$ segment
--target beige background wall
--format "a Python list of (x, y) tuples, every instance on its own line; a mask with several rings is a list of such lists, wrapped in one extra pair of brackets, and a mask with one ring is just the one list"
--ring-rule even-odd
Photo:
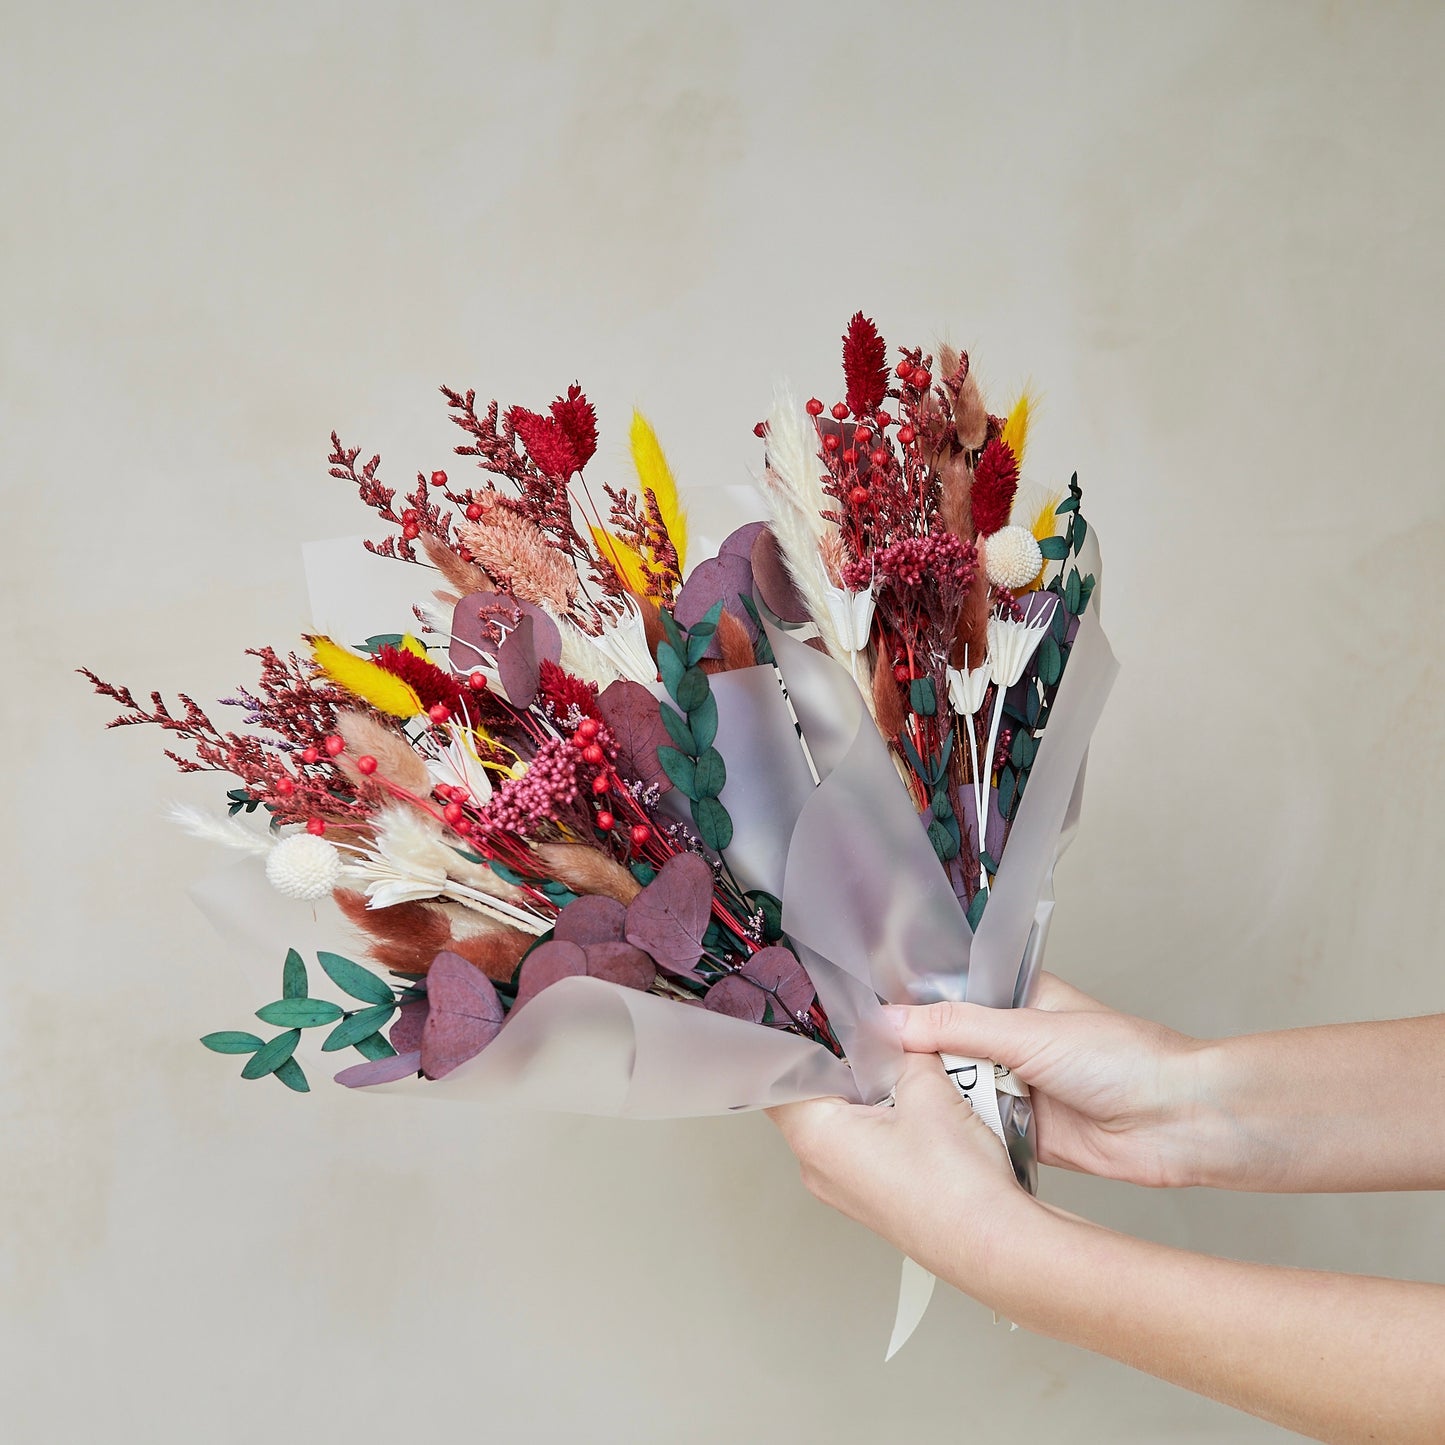
[[(108, 712), (67, 669), (219, 697), (247, 673), (242, 647), (290, 637), (305, 619), (298, 542), (359, 530), (363, 514), (323, 467), (328, 429), (382, 453), (395, 478), (445, 463), (453, 437), (434, 389), (443, 380), (536, 405), (579, 376), (602, 410), (604, 456), (619, 466), (628, 407), (647, 406), (705, 519), (727, 520), (726, 488), (746, 481), (773, 378), (838, 391), (836, 338), (853, 308), (869, 309), (893, 342), (946, 335), (973, 350), (1000, 403), (1030, 374), (1044, 393), (1030, 471), (1056, 482), (1077, 466), (1108, 557), (1107, 623), (1125, 667), (1095, 748), (1082, 841), (1061, 872), (1052, 967), (1115, 1003), (1200, 1033), (1443, 1009), (1440, 573), (1445, 537), (1439, 338), (1445, 333), (1440, 9), (1426, 4), (765, 5), (585, 4), (36, 4), (0, 3), (0, 460), (5, 522), (4, 1136), (0, 1191), (0, 1434), (15, 1445), (451, 1438), (493, 1441), (1262, 1441), (1285, 1436), (1118, 1367), (1000, 1327), (959, 1295), (943, 1297), (906, 1353), (882, 1365), (897, 1264), (890, 1249), (811, 1203), (764, 1119), (645, 1125), (567, 1118), (496, 1118), (412, 1100), (241, 1086), (195, 1036), (242, 1023), (259, 999), (183, 896), (213, 860), (159, 820), (163, 799), (216, 795), (172, 776), (144, 732), (102, 734)], [(1184, 1246), (1305, 1265), (1445, 1278), (1440, 1198), (1287, 1199), (1162, 1194), (1049, 1176), (1047, 1197), (1112, 1224)], [(1379, 1080), (1372, 1103), (1391, 1119), (1410, 1107)]]

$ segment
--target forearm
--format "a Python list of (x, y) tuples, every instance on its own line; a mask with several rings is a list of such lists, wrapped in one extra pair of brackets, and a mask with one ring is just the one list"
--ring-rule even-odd
[(1307, 1028), (1224, 1040), (1202, 1046), (1197, 1057), (1199, 1153), (1195, 1183), (1226, 1188), (1275, 1191), (1320, 1192), (1445, 1188), (1445, 1014), (1416, 1019)]
[(1099, 1353), (1297, 1431), (1331, 1442), (1438, 1442), (1445, 1434), (1445, 1286), (1283, 1269), (1200, 1256), (1117, 1234), (1056, 1211), (1031, 1206), (1008, 1232), (998, 1231), (985, 1264), (953, 1235), (911, 1243), (915, 1258), (1021, 1326)]

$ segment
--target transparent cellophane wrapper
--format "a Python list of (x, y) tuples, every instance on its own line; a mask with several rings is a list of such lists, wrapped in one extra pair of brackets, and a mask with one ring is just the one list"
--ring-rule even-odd
[[(902, 1052), (880, 1004), (965, 1000), (1003, 1009), (1027, 1003), (1041, 964), (1054, 904), (1053, 869), (1077, 827), (1088, 743), (1117, 667), (1098, 621), (1098, 586), (1079, 626), (982, 920), (974, 934), (848, 669), (778, 627), (767, 628), (777, 665), (730, 671), (710, 678), (720, 715), (715, 745), (728, 766), (722, 799), (735, 825), (727, 863), (744, 888), (765, 890), (782, 899), (782, 925), (812, 979), (845, 1059), (799, 1036), (587, 977), (563, 978), (534, 999), (478, 1056), (440, 1080), (380, 1086), (426, 1099), (467, 1100), (502, 1109), (523, 1108), (639, 1118), (691, 1117), (756, 1109), (812, 1097), (841, 1096), (871, 1105), (888, 1099), (902, 1066)], [(196, 885), (194, 896), (211, 919), (268, 976), (286, 947), (345, 949), (353, 933), (333, 904), (299, 904), (270, 890), (260, 868), (247, 859)], [(373, 556), (351, 539), (305, 548), (314, 624), (332, 635), (356, 639), (393, 630), (418, 598), (418, 568)], [(1026, 1091), (1000, 1079), (987, 1061), (948, 1061), (976, 1107), (1004, 1141), (1020, 1184), (1033, 1191), (1036, 1181), (1033, 1120)], [(925, 1310), (934, 1280), (907, 1261), (890, 1354), (903, 1343)], [(1101, 573), (1092, 533), (1078, 562), (1081, 572)]]

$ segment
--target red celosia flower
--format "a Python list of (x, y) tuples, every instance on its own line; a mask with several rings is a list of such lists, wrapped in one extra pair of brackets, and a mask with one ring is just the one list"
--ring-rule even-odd
[(1017, 488), (1019, 474), (1018, 463), (1010, 447), (998, 436), (985, 446), (976, 466), (970, 495), (973, 523), (980, 535), (988, 536), (1007, 525)]
[(595, 410), (583, 393), (579, 384), (575, 383), (569, 387), (565, 396), (557, 398), (549, 407), (551, 415), (571, 444), (577, 470), (584, 468), (597, 450), (597, 419)]
[(539, 668), (539, 691), (544, 700), (550, 705), (554, 716), (560, 720), (566, 718), (574, 705), (582, 715), (600, 719), (601, 715), (597, 708), (597, 686), (571, 674), (549, 659), (542, 659)]
[(385, 645), (374, 654), (373, 661), (382, 668), (412, 686), (426, 710), (438, 703), (445, 705), (452, 713), (460, 713), (462, 706), (462, 694), (457, 679), (425, 658), (407, 650)]
[(856, 418), (872, 418), (884, 400), (888, 381), (887, 348), (874, 323), (859, 311), (852, 317), (843, 338), (843, 366), (846, 382), (846, 403)]
[(521, 439), (529, 456), (545, 476), (565, 479), (578, 469), (579, 464), (576, 450), (571, 438), (556, 417), (545, 417), (520, 406), (509, 409), (507, 420)]

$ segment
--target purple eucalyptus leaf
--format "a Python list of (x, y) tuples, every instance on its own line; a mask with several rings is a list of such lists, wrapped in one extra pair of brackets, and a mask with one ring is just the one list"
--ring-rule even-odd
[(669, 858), (654, 878), (628, 905), (626, 920), (626, 940), (647, 952), (658, 966), (668, 972), (686, 976), (692, 973), (703, 951), (702, 939), (710, 920), (714, 879), (711, 866), (698, 855), (684, 852)]
[(755, 521), (747, 523), (733, 531), (722, 543), (718, 549), (718, 556), (729, 555), (736, 555), (748, 560), (751, 566), (751, 554), (758, 535), (769, 527), (765, 521)]
[(711, 1011), (755, 1023), (762, 1023), (769, 1001), (768, 996), (755, 984), (742, 975), (734, 974), (721, 979), (710, 988), (704, 999), (704, 1006)]
[(532, 619), (531, 649), (536, 665), (544, 659), (557, 663), (561, 655), (561, 635), (556, 623), (539, 605), (517, 599), (509, 594), (483, 590), (462, 597), (454, 609), (449, 660), (454, 671), (465, 674), (489, 662), (497, 661), (504, 634), (514, 628), (524, 616)]
[(428, 1013), (421, 1035), (421, 1068), (428, 1078), (441, 1078), (481, 1051), (498, 1034), (505, 1016), (493, 983), (482, 971), (457, 954), (445, 950), (438, 954), (427, 973)]
[(428, 1010), (428, 1003), (424, 997), (407, 1002), (401, 1006), (398, 1016), (389, 1033), (389, 1040), (399, 1054), (409, 1053), (420, 1049), (423, 1028)]
[(421, 1051), (417, 1049), (375, 1060), (365, 1061), (342, 1070), (334, 1076), (335, 1081), (347, 1087), (363, 1087), (393, 1082), (416, 1075), (422, 1068)]
[(616, 899), (599, 895), (586, 895), (569, 902), (559, 913), (552, 928), (554, 941), (576, 944), (584, 947), (594, 944), (622, 942), (625, 936), (626, 907)]
[(797, 957), (786, 947), (775, 945), (761, 950), (746, 961), (741, 973), (778, 997), (786, 1011), (791, 1015), (804, 1014), (811, 1006), (816, 995), (814, 985)]
[(770, 529), (765, 528), (756, 538), (751, 556), (751, 566), (757, 594), (776, 617), (787, 623), (801, 623), (809, 620), (810, 613), (788, 570), (775, 536)]
[(646, 991), (655, 982), (657, 971), (652, 959), (640, 949), (626, 942), (600, 942), (587, 945), (585, 949), (587, 973), (591, 976), (629, 988)]
[(552, 984), (565, 977), (584, 975), (587, 971), (586, 954), (578, 944), (554, 939), (540, 945), (529, 953), (522, 964), (518, 982), (518, 989), (513, 1009), (520, 1008)]
[(639, 781), (648, 787), (655, 786), (663, 793), (673, 786), (657, 760), (657, 748), (671, 744), (671, 739), (661, 719), (658, 701), (644, 686), (631, 680), (621, 679), (609, 684), (598, 697), (598, 709), (618, 745), (617, 769), (625, 777)]
[(497, 651), (496, 658), (499, 677), (508, 701), (518, 709), (528, 709), (536, 698), (539, 679), (539, 663), (534, 639), (535, 625), (531, 617), (522, 616)]
[[(750, 640), (756, 640), (757, 628), (740, 599), (742, 595), (752, 596), (754, 585), (751, 565), (747, 557), (732, 553), (725, 553), (698, 564), (692, 571), (677, 597), (673, 611), (677, 623), (685, 629), (695, 626), (719, 600), (747, 630)], [(716, 658), (722, 654), (715, 634), (703, 656)]]

